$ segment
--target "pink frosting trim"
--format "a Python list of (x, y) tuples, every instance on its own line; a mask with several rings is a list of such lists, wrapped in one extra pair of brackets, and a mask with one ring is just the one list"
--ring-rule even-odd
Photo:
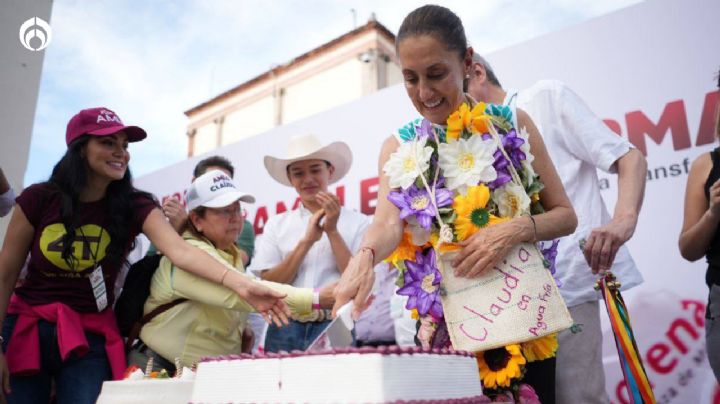
[(202, 357), (199, 362), (232, 361), (236, 360), (275, 359), (290, 358), (306, 356), (313, 356), (353, 354), (357, 353), (362, 354), (380, 354), (384, 355), (421, 354), (452, 355), (470, 357), (475, 357), (473, 353), (466, 351), (458, 351), (446, 348), (441, 348), (426, 349), (419, 347), (401, 347), (393, 345), (394, 346), (336, 348), (328, 350), (315, 351), (309, 352), (295, 350), (291, 352), (281, 351), (277, 353), (226, 355), (214, 357)]

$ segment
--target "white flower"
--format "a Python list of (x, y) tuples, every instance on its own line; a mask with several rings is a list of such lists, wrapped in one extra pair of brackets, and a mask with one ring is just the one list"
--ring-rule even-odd
[(425, 146), (427, 138), (406, 142), (401, 144), (397, 151), (393, 153), (383, 167), (383, 171), (389, 178), (389, 184), (391, 188), (398, 188), (407, 189), (413, 184), (418, 176), (429, 168), (429, 163), (433, 150), (431, 146)]
[(525, 154), (526, 158), (521, 163), (524, 170), (526, 171), (528, 180), (528, 186), (534, 182), (535, 172), (532, 166), (532, 162), (534, 161), (534, 157), (530, 150), (529, 135), (524, 126), (518, 133), (518, 137), (523, 139), (524, 143), (520, 146), (520, 150)]
[(501, 217), (506, 218), (513, 218), (529, 212), (530, 199), (522, 186), (511, 182), (495, 190), (492, 197), (498, 207), (498, 212)]
[(446, 187), (452, 190), (457, 189), (460, 193), (465, 194), (468, 186), (474, 186), (481, 182), (486, 183), (494, 181), (497, 177), (497, 172), (493, 166), (494, 158), (494, 153), (497, 149), (496, 143), (492, 139), (484, 140), (478, 135), (465, 139), (461, 138), (451, 143), (443, 143), (439, 145), (439, 164), (447, 181)]

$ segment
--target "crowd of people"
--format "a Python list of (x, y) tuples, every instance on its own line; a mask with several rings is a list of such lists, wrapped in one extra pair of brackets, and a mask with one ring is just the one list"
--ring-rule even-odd
[[(249, 352), (261, 345), (266, 352), (306, 350), (345, 302), (354, 301), (355, 343), (359, 346), (391, 345), (400, 341), (389, 315), (395, 272), (375, 269), (400, 245), (406, 221), (388, 197), (394, 189), (381, 168), (408, 138), (389, 136), (381, 146), (378, 201), (373, 218), (346, 208), (327, 188), (343, 178), (352, 165), (352, 151), (342, 140), (325, 145), (309, 134), (292, 137), (283, 157), (265, 156), (265, 168), (271, 179), (294, 189), (301, 202), (298, 208), (270, 218), (256, 246), (251, 226), (242, 216), (242, 206), (256, 201), (252, 195), (241, 191), (242, 178), (225, 157), (213, 156), (198, 163), (184, 202), (171, 198), (161, 206), (151, 195), (133, 187), (127, 146), (148, 136), (141, 127), (125, 125), (110, 108), (91, 108), (80, 111), (68, 121), (66, 136), (67, 151), (54, 168), (48, 181), (28, 186), (16, 197), (0, 169), (0, 215), (15, 206), (0, 254), (0, 320), (2, 324), (0, 371), (3, 392), (9, 403), (47, 403), (52, 394), (58, 403), (94, 403), (105, 380), (121, 378), (127, 363), (143, 366), (153, 357), (155, 366), (172, 372), (176, 365), (191, 366), (202, 356)], [(599, 274), (612, 270), (628, 289), (643, 281), (625, 245), (635, 231), (644, 196), (646, 161), (631, 143), (613, 133), (572, 90), (559, 81), (543, 81), (520, 91), (504, 89), (491, 65), (468, 45), (460, 18), (441, 6), (425, 6), (412, 11), (402, 23), (395, 42), (405, 87), (418, 114), (440, 128), (462, 103), (507, 105), (512, 111), (513, 127), (527, 129), (533, 168), (545, 184), (538, 198), (545, 212), (513, 218), (477, 232), (461, 243), (453, 266), (457, 274), (472, 279), (496, 265), (516, 244), (561, 238), (556, 263), (562, 294), (574, 321), (583, 327), (560, 332), (557, 357), (528, 364), (525, 378), (544, 403), (606, 403), (598, 295), (592, 288)], [(720, 148), (697, 158), (689, 175), (680, 250), (687, 260), (708, 259), (707, 281), (710, 291), (706, 325), (708, 353), (716, 375), (720, 375), (720, 332), (713, 325), (720, 312)], [(141, 232), (153, 243), (149, 257), (158, 254), (137, 336), (126, 343), (117, 326), (113, 305), (117, 293), (113, 285), (128, 271), (127, 258)], [(613, 215), (608, 214), (598, 187), (597, 168), (616, 175), (618, 194)], [(251, 326), (253, 312), (268, 328)], [(24, 266), (27, 274), (17, 281)]]

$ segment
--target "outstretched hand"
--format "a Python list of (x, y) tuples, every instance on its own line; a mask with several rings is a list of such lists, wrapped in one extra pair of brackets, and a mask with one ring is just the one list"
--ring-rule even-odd
[(370, 305), (372, 301), (370, 297), (374, 284), (373, 255), (370, 250), (364, 249), (351, 258), (338, 284), (335, 289), (335, 303), (333, 307), (333, 317), (337, 316), (337, 310), (351, 300), (354, 300), (352, 318), (356, 321), (362, 312)]
[(253, 281), (249, 281), (245, 287), (241, 288), (239, 293), (241, 297), (247, 301), (257, 312), (261, 314), (267, 323), (274, 323), (276, 326), (281, 327), (288, 324), (288, 318), (290, 314), (289, 308), (283, 299), (287, 296), (286, 295)]

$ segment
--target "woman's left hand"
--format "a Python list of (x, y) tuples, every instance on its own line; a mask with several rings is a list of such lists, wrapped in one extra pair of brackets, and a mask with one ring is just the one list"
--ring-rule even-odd
[(522, 218), (517, 218), (512, 220), (487, 227), (480, 230), (467, 239), (459, 243), (462, 248), (459, 251), (457, 256), (452, 263), (454, 270), (455, 276), (469, 278), (477, 277), (486, 271), (492, 268), (507, 255), (512, 248), (522, 240), (518, 237), (522, 232), (524, 227), (520, 221), (528, 219)]

